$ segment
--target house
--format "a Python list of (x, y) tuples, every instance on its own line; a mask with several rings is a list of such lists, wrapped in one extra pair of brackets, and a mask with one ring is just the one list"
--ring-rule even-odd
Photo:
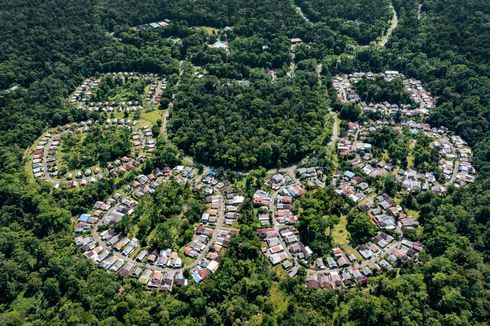
[(324, 269), (325, 267), (324, 263), (322, 259), (323, 258), (318, 258), (315, 262), (315, 263), (317, 267), (317, 269)]
[(160, 284), (163, 278), (163, 273), (160, 271), (154, 271), (152, 276), (148, 284), (149, 287), (159, 287)]
[(217, 270), (219, 266), (219, 263), (217, 261), (213, 260), (211, 261), (210, 261), (206, 267), (207, 269), (213, 273), (215, 273)]
[(331, 280), (328, 274), (324, 273), (325, 274), (320, 274), (318, 278), (319, 287), (322, 288), (331, 287)]
[(327, 263), (330, 269), (338, 268), (337, 262), (335, 262), (335, 260), (331, 257), (327, 257)]
[(318, 280), (318, 275), (315, 273), (308, 275), (305, 282), (307, 287), (314, 289), (318, 289), (320, 286), (320, 284)]
[(337, 288), (341, 287), (342, 285), (342, 280), (338, 272), (334, 271), (333, 270), (330, 274), (330, 276), (332, 280), (333, 285)]
[(349, 286), (352, 285), (352, 277), (350, 273), (346, 271), (343, 271), (341, 277), (342, 277), (342, 281), (345, 286)]
[(109, 270), (113, 272), (117, 272), (124, 264), (124, 260), (120, 259), (117, 259), (114, 263), (109, 269)]
[(130, 275), (133, 268), (134, 268), (134, 264), (130, 262), (128, 262), (120, 269), (119, 273), (122, 277), (126, 277)]
[(337, 259), (338, 266), (340, 267), (344, 267), (349, 265), (349, 263), (346, 258), (345, 256), (341, 256), (341, 257)]
[(138, 262), (142, 262), (144, 258), (145, 258), (148, 253), (148, 251), (147, 250), (144, 250), (140, 251), (136, 257), (135, 261), (136, 260)]
[(367, 278), (356, 268), (352, 268), (350, 272), (351, 272), (357, 284), (363, 285), (367, 284)]
[(141, 275), (138, 280), (141, 284), (147, 285), (150, 280), (153, 273), (152, 270), (148, 269), (145, 269)]

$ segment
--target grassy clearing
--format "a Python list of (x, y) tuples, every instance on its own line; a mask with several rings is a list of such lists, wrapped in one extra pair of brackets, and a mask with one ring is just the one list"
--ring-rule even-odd
[[(183, 261), (183, 265), (186, 266), (187, 266), (193, 263), (194, 261), (194, 259), (190, 257), (186, 256), (184, 256)], [(181, 255), (183, 255), (182, 253)]]
[(275, 308), (274, 310), (276, 315), (281, 315), (286, 311), (288, 304), (288, 299), (284, 293), (279, 287), (279, 285), (276, 281), (272, 285), (270, 292), (270, 301)]
[(374, 191), (367, 196), (367, 197), (362, 199), (359, 203), (359, 205), (367, 204), (368, 202), (372, 202), (376, 196), (376, 192)]
[(159, 110), (151, 110), (153, 111), (142, 112), (140, 116), (140, 119), (137, 121), (136, 128), (140, 128), (144, 126), (152, 127), (157, 121), (158, 120), (163, 118), (163, 112)]
[(217, 29), (212, 27), (206, 26), (198, 26), (197, 28), (202, 30), (209, 36), (213, 34), (213, 32), (217, 32), (219, 30)]
[(332, 239), (334, 247), (339, 247), (348, 254), (354, 254), (358, 260), (362, 260), (360, 254), (350, 246), (349, 241), (350, 235), (346, 227), (347, 225), (347, 220), (345, 216), (341, 216), (338, 224), (335, 225), (332, 234)]
[(407, 208), (403, 209), (406, 210), (404, 211), (413, 217), (413, 218), (417, 220), (419, 217), (419, 212), (414, 210), (406, 209)]
[(282, 266), (283, 265), (279, 264), (272, 267), (273, 271), (278, 275), (280, 279), (284, 279), (288, 277), (287, 273), (286, 272)]

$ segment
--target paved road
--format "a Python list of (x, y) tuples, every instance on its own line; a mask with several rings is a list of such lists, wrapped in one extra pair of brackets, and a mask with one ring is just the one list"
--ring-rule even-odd
[(155, 94), (153, 96), (152, 101), (155, 102), (156, 102), (157, 97), (160, 97), (163, 92), (162, 87), (162, 82), (160, 79), (157, 84)]
[(457, 175), (459, 171), (459, 168), (460, 162), (457, 158), (454, 163), (454, 166), (453, 173), (450, 180), (446, 183), (446, 185), (451, 184), (456, 180)]
[(205, 249), (200, 253), (194, 262), (186, 266), (183, 267), (191, 269), (200, 264), (203, 258), (205, 258), (211, 247), (216, 241), (218, 237), (224, 221), (225, 211), (225, 207), (224, 198), (220, 190), (216, 188), (217, 189), (215, 189), (220, 198), (220, 210), (215, 230), (214, 230), (212, 238), (210, 239), (206, 245)]
[(50, 138), (44, 148), (43, 154), (42, 157), (42, 164), (45, 177), (45, 181), (52, 183), (57, 183), (60, 181), (58, 180), (53, 178), (48, 170), (48, 163), (47, 161), (48, 157), (48, 153), (50, 149), (50, 145), (53, 140), (54, 142), (54, 137), (50, 137)]
[[(220, 198), (220, 210), (217, 223), (212, 236), (201, 253), (196, 258), (191, 264), (183, 266), (182, 268), (165, 268), (145, 263), (139, 263), (134, 260), (111, 248), (107, 247), (106, 242), (101, 239), (97, 230), (100, 225), (102, 225), (103, 218), (100, 219), (92, 229), (92, 236), (95, 241), (106, 250), (112, 253), (117, 259), (121, 259), (125, 262), (130, 262), (137, 266), (155, 271), (168, 272), (174, 272), (172, 273), (180, 272), (187, 268), (191, 269), (200, 264), (216, 241), (224, 221), (225, 211), (225, 204), (223, 195), (219, 189), (215, 189)], [(116, 210), (117, 205), (107, 211), (104, 217)]]
[(321, 63), (317, 65), (316, 70), (319, 86), (322, 86), (321, 73), (322, 69), (322, 65)]
[(275, 192), (274, 192), (271, 205), (270, 208), (272, 215), (273, 227), (276, 231), (278, 234), (278, 238), (280, 243), (287, 255), (288, 259), (293, 261), (295, 266), (299, 266), (298, 262), (297, 261), (292, 255), (289, 251), (287, 246), (279, 233), (280, 228), (286, 226), (278, 223), (276, 217), (275, 219), (274, 213), (276, 212), (276, 208), (275, 199), (280, 191), (285, 187), (281, 187), (280, 189)]
[[(460, 162), (458, 158), (456, 156), (454, 163), (453, 172), (451, 177), (445, 184), (446, 186), (453, 183), (456, 179), (457, 175), (459, 171)], [(456, 154), (456, 151), (454, 147), (451, 142), (448, 138), (446, 138), (453, 154)]]
[[(168, 108), (163, 112), (162, 119), (161, 133), (166, 140), (168, 138), (167, 129), (168, 116), (169, 116), (170, 105), (169, 104), (169, 108)], [(173, 105), (173, 103), (171, 103), (172, 107)]]

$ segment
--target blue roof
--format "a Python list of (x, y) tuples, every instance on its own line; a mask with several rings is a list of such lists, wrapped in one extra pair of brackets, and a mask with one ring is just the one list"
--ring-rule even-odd
[(216, 175), (216, 172), (214, 171), (209, 171), (208, 174), (210, 175), (214, 175), (212, 176)]
[(75, 232), (78, 233), (82, 233), (84, 230), (84, 228), (75, 228)]
[(91, 215), (89, 214), (81, 214), (79, 218), (79, 221), (84, 222), (88, 222), (88, 221), (91, 217)]
[(195, 271), (192, 275), (193, 278), (196, 283), (198, 283), (202, 281), (202, 279), (199, 274), (198, 271)]
[(347, 178), (351, 178), (355, 176), (355, 173), (354, 173), (350, 171), (346, 171), (344, 174), (344, 176), (349, 177)]

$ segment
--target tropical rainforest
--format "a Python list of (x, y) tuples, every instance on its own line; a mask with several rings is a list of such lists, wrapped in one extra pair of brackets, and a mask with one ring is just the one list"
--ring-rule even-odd
[(174, 112), (169, 122), (169, 129), (173, 135), (171, 140), (199, 161), (213, 165), (242, 169), (247, 169), (259, 166), (270, 167), (296, 162), (312, 150), (311, 142), (322, 133), (326, 110), (325, 103), (321, 100), (320, 91), (299, 77), (290, 81), (279, 82), (272, 84), (266, 80), (260, 80), (247, 86), (241, 86), (235, 82), (219, 82), (214, 78), (204, 78), (189, 85), (181, 85), (185, 90), (175, 105)]
[[(0, 209), (0, 325), (221, 325), (487, 325), (490, 318), (489, 280), (490, 206), (490, 6), (487, 0), (394, 0), (392, 4), (398, 15), (398, 24), (386, 46), (359, 47), (374, 40), (388, 28), (391, 10), (388, 1), (360, 1), (206, 0), (202, 1), (150, 0), (48, 0), (44, 1), (4, 0), (0, 6)], [(418, 264), (407, 263), (396, 277), (383, 275), (371, 278), (367, 289), (341, 292), (306, 289), (301, 278), (282, 278), (264, 258), (256, 231), (258, 222), (248, 198), (240, 210), (239, 235), (233, 239), (218, 271), (201, 284), (178, 288), (170, 294), (148, 291), (132, 279), (124, 279), (99, 269), (76, 249), (71, 218), (92, 206), (95, 200), (102, 200), (113, 193), (114, 183), (108, 179), (79, 190), (69, 189), (54, 191), (50, 185), (31, 181), (23, 165), (23, 153), (46, 128), (98, 116), (72, 107), (66, 99), (82, 80), (99, 72), (124, 71), (150, 72), (166, 75), (177, 96), (176, 110), (171, 113), (171, 145), (164, 139), (158, 139), (159, 152), (146, 168), (156, 164), (177, 164), (181, 149), (211, 164), (235, 168), (286, 165), (299, 159), (314, 139), (326, 109), (336, 96), (330, 87), (332, 75), (358, 71), (380, 71), (391, 69), (421, 80), (438, 100), (428, 120), (433, 126), (444, 125), (464, 138), (473, 149), (479, 177), (467, 189), (451, 189), (445, 198), (426, 191), (405, 200), (418, 213), (423, 230), (411, 236), (426, 246)], [(202, 81), (175, 85), (184, 62), (206, 71)], [(203, 28), (222, 29), (228, 26), (233, 29), (226, 35), (230, 51), (208, 47), (219, 37)], [(138, 32), (130, 27), (168, 18), (172, 23), (166, 28)], [(335, 214), (334, 207), (323, 207), (322, 196), (304, 201), (312, 215), (323, 209)], [(289, 52), (289, 38), (298, 37), (310, 46), (299, 46), (293, 59)], [(252, 173), (240, 189), (250, 199), (255, 190)], [(276, 68), (278, 80), (273, 84), (265, 72)], [(328, 218), (312, 228), (329, 230)], [(186, 85), (196, 94), (194, 98), (179, 87)], [(308, 68), (314, 58), (320, 74)], [(362, 226), (362, 218), (354, 215), (348, 218)], [(237, 86), (235, 82), (246, 79), (251, 84)], [(296, 5), (300, 8), (309, 21), (299, 15)], [(312, 231), (304, 235), (318, 239)], [(287, 76), (291, 66), (296, 73)]]
[(115, 229), (126, 234), (131, 234), (142, 240), (145, 245), (148, 244), (152, 247), (158, 249), (164, 249), (168, 248), (177, 249), (190, 241), (194, 233), (193, 224), (199, 221), (201, 215), (205, 207), (204, 202), (204, 198), (197, 193), (193, 193), (190, 188), (179, 185), (175, 180), (164, 183), (158, 188), (154, 196), (146, 196), (140, 200), (140, 204), (133, 215), (129, 216), (125, 216), (116, 224)]
[(68, 134), (64, 136), (61, 148), (62, 159), (66, 162), (66, 166), (68, 171), (82, 168), (91, 167), (97, 164), (105, 167), (107, 163), (120, 157), (129, 154), (131, 150), (130, 131), (127, 129), (121, 129), (114, 126), (105, 129), (97, 125), (92, 127), (84, 134)]

